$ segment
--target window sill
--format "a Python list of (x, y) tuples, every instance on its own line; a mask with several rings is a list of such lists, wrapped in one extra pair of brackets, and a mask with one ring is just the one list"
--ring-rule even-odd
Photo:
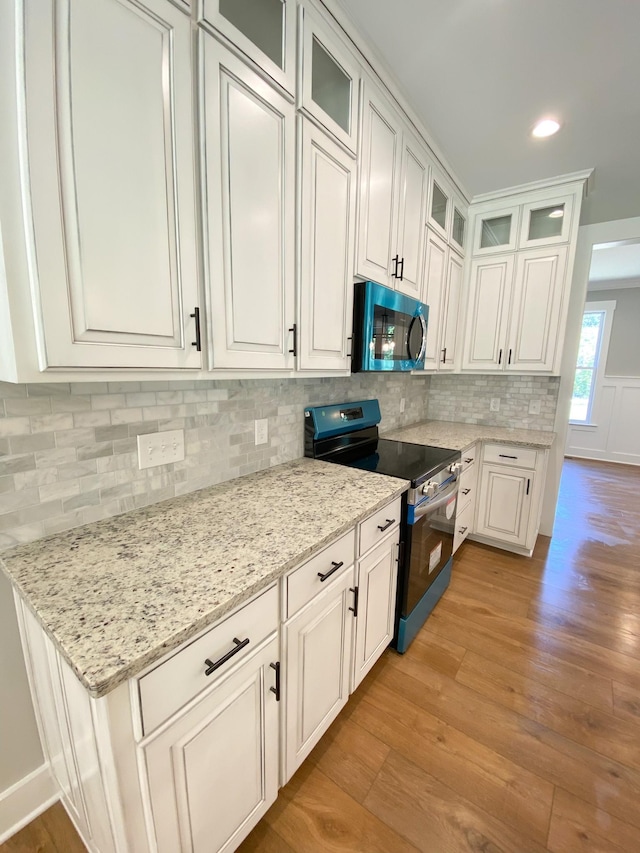
[(573, 421), (569, 420), (569, 426), (576, 427), (581, 427), (589, 429), (598, 429), (598, 424), (592, 422), (586, 423), (588, 422), (583, 422)]

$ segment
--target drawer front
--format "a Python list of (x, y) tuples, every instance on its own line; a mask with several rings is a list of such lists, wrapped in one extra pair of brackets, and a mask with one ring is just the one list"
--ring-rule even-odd
[(463, 467), (462, 470), (465, 471), (469, 467), (473, 465), (476, 459), (477, 455), (477, 451), (478, 445), (476, 444), (471, 447), (463, 451), (461, 455), (461, 463)]
[(398, 498), (384, 507), (359, 525), (359, 554), (362, 555), (368, 551), (399, 525), (401, 518), (401, 513), (402, 505), (401, 498)]
[(456, 522), (454, 534), (453, 552), (454, 554), (462, 543), (472, 531), (474, 507), (473, 503), (469, 505), (456, 515)]
[(536, 465), (537, 457), (537, 451), (533, 449), (519, 446), (494, 444), (486, 444), (484, 450), (484, 462), (509, 465), (515, 467), (534, 469)]
[(353, 565), (355, 556), (355, 528), (347, 533), (317, 554), (301, 566), (287, 575), (285, 579), (285, 600), (284, 604), (285, 618), (289, 618), (306, 604), (316, 595), (324, 590), (333, 580), (338, 578)]
[[(168, 718), (237, 663), (250, 654), (271, 633), (278, 629), (279, 620), (277, 584), (255, 599), (238, 609), (188, 645), (179, 649), (174, 655), (139, 680), (139, 686), (143, 726), (143, 732), (147, 734)], [(205, 661), (215, 664), (236, 648), (239, 650), (218, 666), (207, 677), (206, 672), (210, 667)], [(235, 642), (236, 638), (242, 642), (249, 640), (241, 649)]]
[(471, 465), (463, 470), (459, 480), (458, 506), (460, 512), (468, 505), (475, 500), (477, 484), (477, 466)]

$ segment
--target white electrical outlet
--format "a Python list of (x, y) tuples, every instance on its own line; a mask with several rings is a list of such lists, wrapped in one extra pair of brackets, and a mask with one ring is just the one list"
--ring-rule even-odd
[(404, 413), (405, 409), (405, 398), (401, 398), (400, 401), (400, 413)]
[(528, 412), (529, 414), (538, 415), (541, 413), (541, 400), (531, 400), (529, 404)]
[(493, 412), (498, 412), (500, 409), (500, 398), (491, 398), (490, 405), (490, 411)]
[(139, 469), (145, 469), (182, 460), (185, 458), (184, 435), (184, 430), (173, 430), (155, 433), (143, 434), (137, 436)]
[(268, 443), (268, 418), (255, 420), (255, 445), (260, 445)]

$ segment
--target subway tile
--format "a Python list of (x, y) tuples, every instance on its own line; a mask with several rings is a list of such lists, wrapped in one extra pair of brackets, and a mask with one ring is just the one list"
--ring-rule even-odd
[(88, 394), (84, 395), (68, 394), (70, 395), (51, 398), (51, 408), (53, 412), (64, 412), (73, 413), (87, 411), (91, 409), (91, 398)]
[(46, 468), (30, 470), (15, 473), (13, 477), (16, 490), (29, 489), (36, 488), (42, 485), (54, 483), (58, 481), (58, 469), (53, 468)]
[(59, 480), (82, 478), (96, 473), (97, 467), (95, 458), (81, 461), (76, 460), (62, 464), (58, 467), (57, 471)]
[(77, 457), (80, 461), (113, 455), (113, 442), (108, 441), (77, 447)]
[(14, 477), (8, 475), (0, 476), (0, 495), (11, 492), (15, 491), (15, 482)]
[(45, 396), (67, 396), (70, 392), (70, 387), (69, 383), (41, 383), (37, 384), (29, 384), (27, 387), (27, 392), (29, 397)]
[(62, 502), (57, 500), (18, 509), (16, 512), (11, 512), (0, 515), (0, 530), (6, 532), (14, 528), (39, 522), (62, 513)]
[(109, 393), (134, 393), (140, 391), (140, 383), (136, 381), (117, 381), (108, 383), (108, 389)]
[(110, 411), (106, 410), (103, 411), (83, 411), (74, 413), (73, 418), (75, 428), (88, 428), (111, 425)]
[(34, 454), (27, 454), (25, 455), (10, 456), (4, 457), (0, 456), (0, 475), (14, 475), (23, 472), (29, 471), (35, 468), (36, 464)]
[(0, 420), (0, 438), (25, 435), (29, 435), (31, 430), (29, 417), (10, 417)]
[(34, 488), (18, 491), (13, 491), (9, 493), (0, 494), (0, 514), (11, 512), (15, 511), (23, 507), (28, 507), (39, 503), (40, 499), (38, 489)]
[(43, 414), (50, 413), (52, 409), (50, 397), (36, 397), (32, 398), (26, 397), (17, 397), (15, 398), (9, 398), (4, 401), (6, 415), (11, 417), (16, 416)]
[(17, 545), (27, 543), (42, 538), (45, 534), (43, 523), (35, 523), (31, 524), (25, 524), (15, 527), (0, 534), (0, 552)]
[(76, 480), (68, 480), (41, 486), (39, 489), (40, 501), (60, 499), (64, 500), (80, 493), (80, 483)]
[(72, 394), (81, 395), (85, 396), (90, 395), (106, 394), (108, 390), (108, 384), (105, 382), (83, 382), (81, 383), (71, 383), (70, 389)]
[(55, 447), (55, 437), (54, 433), (40, 433), (35, 435), (15, 436), (10, 439), (10, 447), (11, 453), (16, 455), (30, 452), (47, 450)]
[(90, 506), (94, 506), (100, 504), (100, 491), (96, 489), (96, 490), (81, 493), (64, 500), (62, 504), (64, 513), (75, 510), (82, 509)]
[(132, 408), (117, 409), (111, 410), (111, 422), (113, 425), (128, 424), (142, 421), (142, 409), (139, 407), (130, 407)]
[(92, 410), (117, 409), (124, 408), (126, 404), (125, 395), (123, 394), (103, 394), (99, 395), (93, 395), (91, 400)]
[(144, 422), (130, 423), (128, 426), (128, 432), (131, 437), (143, 434), (158, 433), (158, 422), (150, 421), (148, 422)]
[(60, 432), (56, 432), (56, 446), (60, 448), (73, 447), (79, 447), (84, 445), (91, 444), (95, 441), (95, 428), (87, 427), (82, 428), (74, 428), (65, 430)]
[(23, 398), (27, 397), (27, 386), (23, 384), (17, 384), (0, 381), (0, 398), (4, 399), (17, 398)]
[(140, 407), (156, 405), (156, 393), (151, 391), (146, 392), (132, 393), (125, 394), (126, 404), (127, 407)]
[(34, 415), (30, 417), (31, 429), (32, 433), (71, 431), (74, 425), (72, 413), (57, 413), (56, 414), (38, 415)]
[(112, 441), (117, 439), (128, 438), (129, 434), (128, 428), (126, 424), (120, 424), (101, 427), (97, 427), (95, 430), (95, 438), (97, 442)]

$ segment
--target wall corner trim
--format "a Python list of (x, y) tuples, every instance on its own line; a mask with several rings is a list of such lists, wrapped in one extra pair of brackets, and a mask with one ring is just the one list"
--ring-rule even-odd
[(59, 794), (50, 771), (49, 764), (46, 762), (39, 767), (7, 789), (0, 793), (0, 845), (34, 819), (59, 799)]

